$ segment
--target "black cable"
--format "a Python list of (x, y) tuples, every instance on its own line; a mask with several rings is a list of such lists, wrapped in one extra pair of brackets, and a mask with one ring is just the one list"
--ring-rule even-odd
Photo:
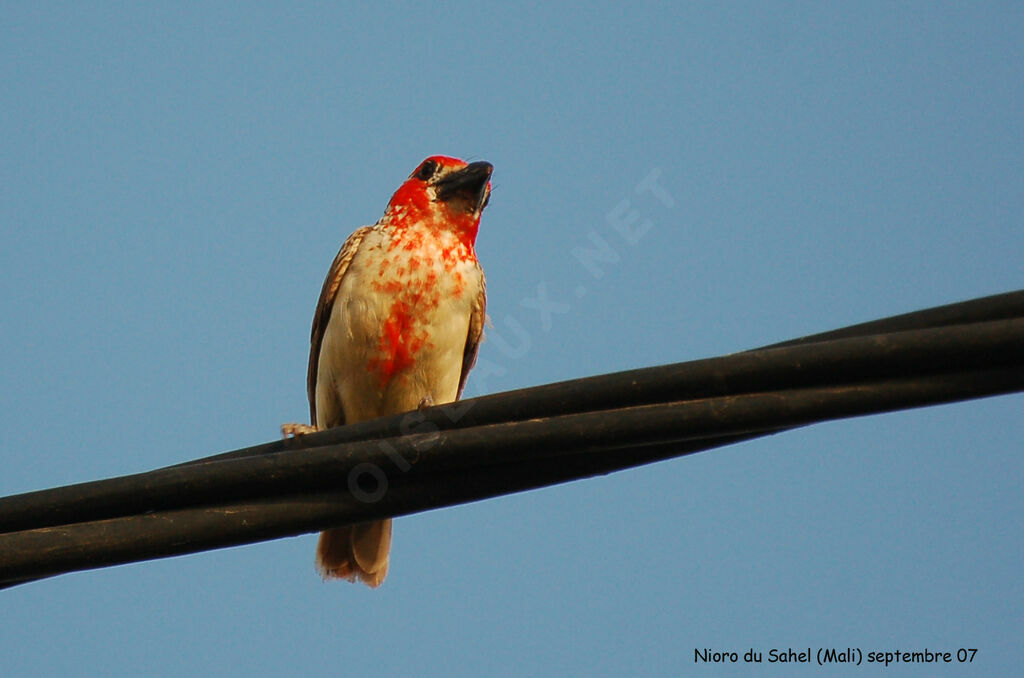
[[(729, 356), (582, 379), (490, 396), (264, 445), (152, 472), (0, 498), (0, 587), (69, 571), (286, 536), (367, 519), (407, 513), (563, 482), (723, 445), (819, 421), (1024, 390), (1024, 291), (909, 314)], [(361, 501), (376, 490), (353, 481), (380, 480), (374, 473), (358, 473), (358, 469), (377, 469), (389, 485), (376, 502)]]

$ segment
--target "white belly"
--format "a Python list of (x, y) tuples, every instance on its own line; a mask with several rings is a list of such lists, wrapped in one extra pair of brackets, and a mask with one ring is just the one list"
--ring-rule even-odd
[(448, 243), (421, 242), (414, 253), (392, 246), (388, 234), (376, 228), (365, 237), (341, 282), (322, 341), (316, 386), (317, 426), (323, 428), (413, 410), (427, 398), (435, 404), (451, 403), (457, 395), (473, 304), (484, 281), (476, 261), (445, 261), (443, 246)]

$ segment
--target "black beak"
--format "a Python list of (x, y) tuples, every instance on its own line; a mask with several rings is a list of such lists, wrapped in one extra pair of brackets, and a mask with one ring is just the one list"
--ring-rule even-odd
[(493, 165), (485, 161), (476, 161), (461, 169), (451, 173), (439, 180), (435, 183), (437, 199), (446, 203), (465, 202), (466, 211), (477, 212), (483, 208), (489, 196), (488, 183), (493, 170)]

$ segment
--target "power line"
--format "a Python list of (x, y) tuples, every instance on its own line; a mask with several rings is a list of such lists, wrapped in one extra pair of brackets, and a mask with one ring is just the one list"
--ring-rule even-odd
[(889, 318), (729, 356), (587, 378), (489, 396), (249, 448), (151, 472), (0, 498), (0, 587), (65, 572), (277, 538), (374, 518), (403, 514), (520, 491), (635, 466), (822, 421), (1024, 390), (1024, 293), (1020, 291)]

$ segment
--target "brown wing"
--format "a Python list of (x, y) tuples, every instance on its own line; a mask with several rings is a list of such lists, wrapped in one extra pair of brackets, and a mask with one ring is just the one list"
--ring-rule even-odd
[(340, 249), (331, 266), (325, 279), (314, 315), (311, 334), (311, 345), (307, 375), (307, 390), (310, 407), (311, 425), (316, 426), (316, 391), (319, 357), (324, 333), (331, 315), (336, 295), (344, 275), (362, 240), (373, 227), (366, 225), (353, 232)]
[(464, 352), (459, 385), (456, 399), (460, 399), (465, 388), (469, 373), (476, 361), (480, 343), (482, 339), (486, 315), (486, 283), (481, 269), (481, 283), (479, 291), (472, 307), (468, 334)]

